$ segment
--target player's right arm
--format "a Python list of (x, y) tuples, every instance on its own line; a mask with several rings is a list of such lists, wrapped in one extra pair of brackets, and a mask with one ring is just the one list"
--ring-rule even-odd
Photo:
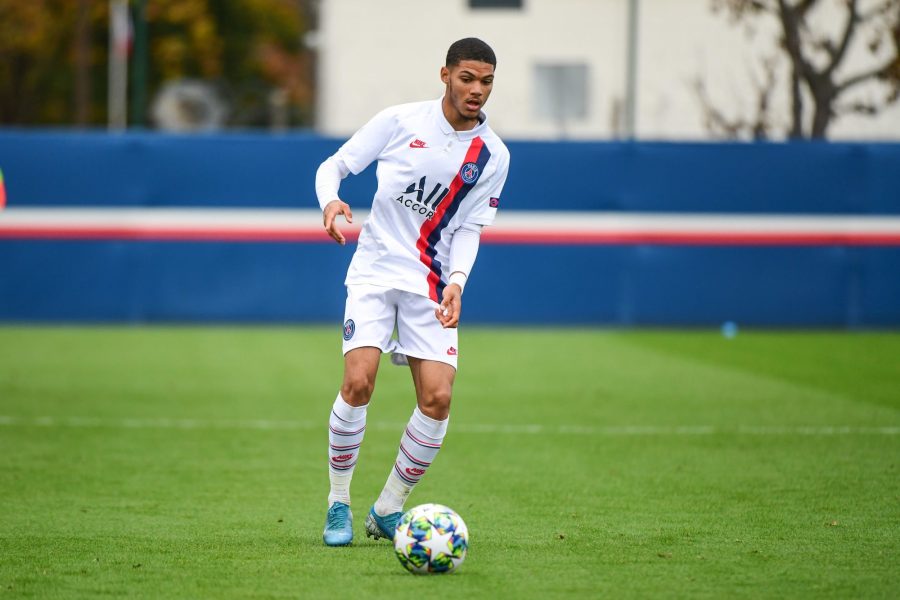
[(358, 174), (378, 158), (389, 141), (394, 129), (395, 121), (394, 110), (386, 109), (374, 117), (351, 137), (337, 152), (322, 163), (316, 173), (316, 192), (319, 204), (323, 211), (323, 222), (326, 233), (342, 246), (347, 242), (337, 225), (337, 215), (343, 215), (348, 223), (352, 223), (352, 213), (348, 204), (339, 199), (339, 189), (341, 181), (351, 173)]
[(341, 180), (349, 174), (349, 169), (337, 155), (333, 155), (322, 163), (316, 173), (316, 191), (319, 203), (323, 211), (323, 221), (324, 227), (329, 236), (341, 245), (345, 245), (346, 239), (338, 228), (337, 215), (343, 215), (348, 223), (352, 223), (352, 213), (349, 205), (338, 198), (338, 192)]
[(348, 204), (339, 199), (335, 199), (328, 204), (323, 212), (323, 222), (326, 232), (337, 242), (341, 245), (346, 245), (346, 239), (338, 227), (336, 216), (343, 214), (347, 223), (352, 223), (352, 213)]

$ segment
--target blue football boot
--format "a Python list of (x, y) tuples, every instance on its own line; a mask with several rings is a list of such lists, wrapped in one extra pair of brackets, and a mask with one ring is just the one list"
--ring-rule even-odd
[(352, 513), (349, 506), (341, 502), (334, 502), (328, 510), (326, 523), (323, 535), (324, 543), (329, 546), (342, 546), (349, 545), (353, 539), (352, 522)]
[(381, 538), (385, 538), (389, 540), (393, 540), (395, 533), (396, 527), (402, 515), (401, 511), (382, 516), (377, 515), (373, 506), (370, 510), (365, 522), (366, 533), (367, 537), (373, 537), (377, 540)]

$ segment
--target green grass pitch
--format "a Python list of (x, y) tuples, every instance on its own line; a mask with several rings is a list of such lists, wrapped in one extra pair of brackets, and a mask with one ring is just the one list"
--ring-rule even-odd
[(647, 598), (888, 598), (900, 596), (900, 335), (887, 333), (745, 332), (730, 340), (712, 331), (631, 331), (467, 328), (462, 331), (459, 373), (448, 437), (433, 467), (411, 497), (410, 505), (433, 501), (454, 507), (470, 526), (472, 547), (460, 571), (447, 577), (416, 577), (405, 573), (388, 544), (364, 537), (363, 516), (389, 473), (402, 429), (414, 404), (408, 370), (383, 363), (353, 484), (356, 540), (351, 548), (325, 548), (321, 541), (327, 494), (327, 416), (341, 376), (339, 328), (72, 328), (4, 327), (0, 337), (0, 597), (69, 598), (109, 596), (207, 598)]

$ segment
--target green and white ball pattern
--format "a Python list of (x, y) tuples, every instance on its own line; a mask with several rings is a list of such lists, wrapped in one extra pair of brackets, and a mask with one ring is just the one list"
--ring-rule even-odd
[(394, 539), (395, 552), (402, 565), (413, 574), (436, 574), (453, 572), (464, 561), (468, 547), (468, 530), (462, 518), (453, 510), (445, 506), (437, 504), (423, 504), (415, 507), (403, 514), (396, 528)]

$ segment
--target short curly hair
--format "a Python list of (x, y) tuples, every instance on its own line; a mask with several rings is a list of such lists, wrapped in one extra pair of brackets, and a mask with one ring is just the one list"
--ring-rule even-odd
[(486, 43), (478, 38), (464, 38), (453, 43), (449, 48), (447, 53), (445, 66), (450, 67), (458, 65), (461, 61), (468, 60), (478, 61), (490, 64), (496, 68), (497, 63), (495, 54), (491, 47)]

